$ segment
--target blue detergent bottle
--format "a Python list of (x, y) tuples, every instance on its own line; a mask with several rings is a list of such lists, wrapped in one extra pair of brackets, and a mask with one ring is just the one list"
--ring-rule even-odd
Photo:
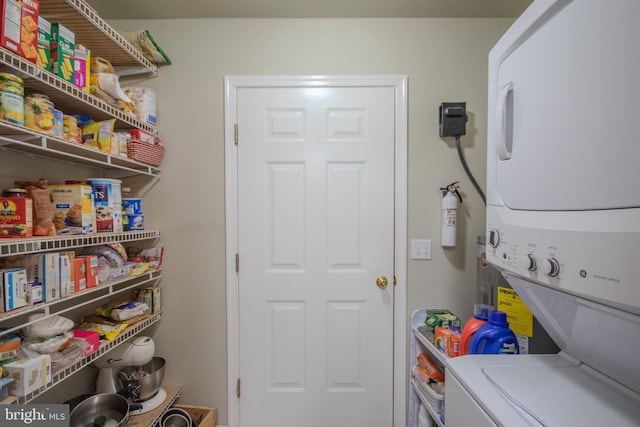
[(515, 335), (509, 326), (505, 312), (494, 310), (489, 315), (488, 322), (479, 328), (473, 336), (469, 348), (469, 354), (519, 354), (519, 347)]

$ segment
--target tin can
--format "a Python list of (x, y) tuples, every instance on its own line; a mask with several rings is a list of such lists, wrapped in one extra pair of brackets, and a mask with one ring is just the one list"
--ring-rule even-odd
[(25, 126), (28, 128), (51, 135), (54, 135), (54, 104), (46, 96), (34, 94), (25, 98)]
[(27, 191), (26, 189), (16, 188), (12, 188), (8, 189), (4, 189), (2, 193), (2, 197), (11, 197), (18, 198), (27, 197)]
[(77, 130), (78, 132), (77, 119), (74, 117), (69, 115), (63, 114), (63, 139), (64, 139), (70, 142), (77, 142)]
[(8, 122), (24, 126), (24, 87), (23, 80), (19, 77), (15, 75), (7, 73), (0, 73), (0, 119), (4, 120)]
[(122, 208), (121, 181), (116, 179), (96, 178), (86, 178), (87, 185), (91, 185), (94, 198), (97, 232), (123, 232), (122, 217)]

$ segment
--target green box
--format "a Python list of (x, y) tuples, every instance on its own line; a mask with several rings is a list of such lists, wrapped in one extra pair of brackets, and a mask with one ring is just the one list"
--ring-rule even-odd
[(41, 16), (38, 19), (37, 62), (37, 66), (47, 71), (51, 71), (51, 48), (52, 42), (51, 23)]
[(51, 23), (52, 41), (51, 55), (52, 67), (52, 72), (64, 80), (73, 84), (74, 80), (74, 66), (75, 44), (75, 34), (60, 23)]

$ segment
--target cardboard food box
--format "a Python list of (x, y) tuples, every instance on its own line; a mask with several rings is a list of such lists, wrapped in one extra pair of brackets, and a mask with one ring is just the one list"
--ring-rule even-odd
[(39, 0), (22, 0), (20, 27), (20, 42), (19, 53), (22, 57), (35, 64), (37, 63), (38, 33), (39, 7)]
[(10, 383), (14, 381), (13, 379), (9, 378), (0, 378), (0, 401), (7, 399), (9, 395), (9, 387)]
[(83, 346), (82, 346), (85, 350), (84, 357), (88, 356), (99, 349), (100, 343), (100, 333), (93, 331), (73, 329), (74, 340), (82, 341)]
[(77, 292), (87, 289), (86, 268), (86, 261), (85, 257), (76, 257), (74, 260), (74, 291)]
[(85, 92), (90, 92), (90, 50), (81, 44), (77, 44), (75, 47), (74, 58), (74, 84)]
[(70, 294), (70, 288), (69, 284), (71, 283), (72, 289), (75, 288), (71, 278), (73, 267), (70, 260), (69, 255), (60, 253), (59, 258), (59, 270), (60, 278), (59, 283), (60, 287), (59, 292), (60, 298), (67, 298)]
[[(61, 259), (61, 278), (62, 276), (62, 257), (64, 256), (68, 257), (69, 261), (69, 277), (67, 282), (67, 286), (66, 295), (69, 296), (75, 292), (75, 265), (74, 260), (75, 262), (76, 255), (74, 251), (66, 251), (60, 253)], [(62, 278), (61, 281), (61, 297), (63, 292), (62, 287)]]
[(37, 60), (36, 62), (37, 66), (47, 71), (51, 71), (52, 67), (51, 58), (51, 47), (52, 43), (51, 24), (50, 22), (41, 16), (39, 16), (38, 23), (38, 37)]
[(28, 282), (31, 287), (31, 302), (33, 305), (38, 304), (44, 302), (43, 288), (41, 282)]
[(23, 307), (28, 306), (30, 302), (31, 291), (27, 281), (26, 268), (15, 268), (13, 269), (6, 269), (0, 270), (2, 273), (2, 286), (0, 290), (3, 303), (1, 311), (6, 312)]
[(50, 253), (45, 253), (41, 254), (41, 265), (40, 267), (41, 271), (40, 276), (43, 289), (43, 298), (45, 302), (49, 302), (57, 300), (60, 298), (60, 267), (59, 269), (60, 258), (59, 253), (55, 252)]
[(17, 358), (20, 350), (21, 340), (20, 336), (13, 333), (5, 336), (0, 337), (0, 361), (5, 361)]
[(85, 257), (86, 267), (86, 287), (91, 288), (97, 286), (98, 282), (97, 278), (98, 276), (98, 257), (95, 255), (88, 255)]
[(4, 47), (13, 52), (19, 55), (20, 35), (21, 4), (18, 0), (0, 0), (0, 46)]
[(52, 65), (52, 72), (62, 79), (72, 83), (74, 82), (74, 66), (75, 44), (75, 34), (59, 22), (51, 23), (52, 39), (51, 55)]
[(51, 382), (51, 359), (49, 355), (42, 355), (29, 359), (22, 359), (3, 365), (3, 370), (8, 373), (8, 377), (14, 380), (9, 386), (9, 392), (14, 395), (23, 396), (38, 390)]
[(58, 234), (90, 234), (94, 233), (96, 229), (95, 208), (94, 208), (92, 187), (88, 185), (78, 184), (67, 184), (63, 185), (49, 185), (49, 189), (51, 197), (54, 215), (53, 220), (54, 225)]
[(152, 288), (141, 288), (134, 290), (133, 300), (139, 302), (144, 303), (148, 305), (150, 310), (150, 314), (158, 314), (161, 310), (161, 293), (159, 287), (154, 287)]
[(33, 202), (31, 198), (16, 197), (0, 197), (0, 238), (30, 238), (33, 234), (32, 206)]

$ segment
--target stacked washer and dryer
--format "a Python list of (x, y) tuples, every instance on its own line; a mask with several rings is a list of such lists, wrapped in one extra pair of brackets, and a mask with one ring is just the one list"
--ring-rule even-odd
[(536, 0), (502, 37), (489, 55), (489, 102), (487, 192), (487, 260), (496, 267), (524, 301), (561, 350), (557, 354), (503, 355), (468, 355), (449, 360), (446, 377), (447, 426), (617, 426), (640, 426), (640, 185), (640, 139), (637, 128), (638, 116), (636, 104), (640, 101), (640, 52), (635, 45), (640, 38), (640, 3), (636, 0)]

